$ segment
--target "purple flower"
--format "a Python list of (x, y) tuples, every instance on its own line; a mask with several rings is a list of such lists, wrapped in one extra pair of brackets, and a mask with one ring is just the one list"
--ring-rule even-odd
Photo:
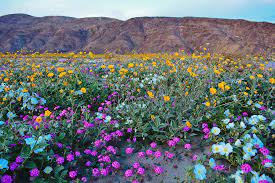
[(33, 177), (38, 177), (40, 173), (40, 172), (37, 168), (33, 168), (35, 169), (30, 170), (30, 176)]
[(63, 164), (65, 159), (62, 157), (58, 157), (56, 160), (57, 164), (61, 165), (62, 164)]
[(3, 177), (2, 175), (1, 182), (2, 183), (12, 183), (12, 177), (9, 175), (4, 175)]
[(19, 164), (23, 162), (24, 160), (24, 158), (22, 158), (19, 156), (17, 156), (16, 159), (16, 163), (20, 163)]
[(118, 161), (114, 161), (112, 164), (112, 167), (116, 169), (119, 169), (120, 167), (120, 163)]
[(19, 166), (16, 162), (14, 162), (10, 164), (10, 170), (13, 171)]
[(183, 129), (183, 131), (187, 132), (191, 129), (187, 126), (185, 126)]

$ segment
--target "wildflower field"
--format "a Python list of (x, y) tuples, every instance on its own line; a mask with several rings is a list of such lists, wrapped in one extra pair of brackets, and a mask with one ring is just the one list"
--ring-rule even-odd
[(231, 182), (272, 183), (274, 178), (274, 170), (273, 157), (274, 153), (275, 125), (274, 95), (275, 73), (269, 65), (272, 59), (260, 56), (228, 57), (218, 54), (211, 54), (206, 49), (191, 55), (183, 52), (155, 54), (134, 54), (116, 55), (109, 53), (99, 55), (84, 52), (76, 53), (64, 53), (0, 54), (0, 183), (21, 182), (51, 183), (56, 182), (141, 182)]

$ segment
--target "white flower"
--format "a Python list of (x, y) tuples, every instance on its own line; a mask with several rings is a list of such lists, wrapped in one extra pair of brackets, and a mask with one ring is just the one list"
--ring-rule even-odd
[(234, 123), (230, 123), (225, 127), (228, 129), (234, 128), (235, 124)]
[(224, 124), (228, 124), (230, 121), (230, 119), (226, 118), (228, 119), (224, 119), (222, 120)]
[(236, 146), (239, 147), (241, 146), (241, 142), (238, 138), (235, 143)]
[(221, 151), (220, 152), (221, 155), (225, 155), (228, 156), (232, 151), (233, 153), (233, 148), (228, 142), (227, 144), (223, 146)]
[(213, 133), (215, 135), (219, 135), (220, 131), (220, 128), (216, 127), (214, 127), (211, 129), (211, 133)]
[(241, 128), (245, 129), (246, 127), (245, 123), (243, 122), (240, 123)]

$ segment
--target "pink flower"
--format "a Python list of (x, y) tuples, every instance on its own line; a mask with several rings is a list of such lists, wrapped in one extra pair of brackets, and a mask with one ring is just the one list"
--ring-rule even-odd
[(188, 143), (184, 145), (184, 148), (188, 150), (191, 149), (191, 144)]
[(106, 176), (107, 176), (109, 172), (108, 173), (108, 169), (103, 168), (102, 170), (101, 168), (101, 175)]
[(140, 175), (144, 175), (145, 173), (145, 169), (141, 167), (139, 167), (137, 171), (138, 174)]
[(133, 164), (133, 168), (137, 169), (138, 167), (139, 169), (140, 165), (138, 162), (134, 162)]
[(150, 144), (151, 148), (157, 148), (157, 143), (155, 142), (153, 142)]
[(71, 171), (69, 172), (69, 176), (72, 180), (73, 179), (77, 176), (77, 171)]
[(68, 154), (66, 158), (68, 162), (69, 161), (70, 162), (74, 160), (74, 155), (72, 154)]
[(198, 156), (197, 155), (193, 155), (192, 160), (195, 161), (197, 160)]
[(151, 149), (147, 149), (149, 150), (146, 150), (146, 154), (149, 155), (153, 155), (153, 151)]
[(126, 170), (124, 175), (126, 176), (124, 177), (131, 177), (133, 175), (133, 171), (131, 169), (127, 169), (129, 170)]
[(179, 143), (180, 142), (180, 138), (178, 137), (174, 137), (173, 140), (175, 143)]
[(158, 166), (157, 166), (154, 168), (154, 172), (157, 174), (162, 174), (163, 172), (163, 168)]
[(176, 143), (172, 140), (170, 140), (167, 142), (169, 147), (172, 147), (176, 145)]
[(165, 155), (167, 158), (172, 159), (174, 156), (174, 154), (167, 151), (165, 151)]
[(114, 161), (112, 164), (112, 167), (116, 168), (114, 169), (119, 169), (120, 167), (120, 163), (118, 161)]
[(268, 159), (264, 159), (261, 164), (264, 165), (267, 163), (272, 163), (272, 160)]
[(261, 153), (265, 156), (267, 156), (269, 154), (269, 150), (266, 148), (264, 147), (259, 149)]
[(216, 169), (214, 170), (221, 171), (225, 169), (224, 165), (217, 165), (213, 168)]
[(100, 175), (100, 172), (98, 168), (94, 168), (92, 171), (93, 176), (96, 177)]
[(209, 127), (208, 129), (207, 127), (203, 129), (203, 131), (206, 135), (207, 134), (210, 132)]
[(132, 154), (134, 149), (130, 147), (126, 148), (125, 152), (127, 153), (125, 154)]
[(141, 158), (145, 157), (146, 153), (145, 155), (145, 152), (138, 152), (138, 157)]
[(156, 151), (154, 154), (154, 155), (156, 158), (160, 158), (162, 155), (161, 151)]
[(94, 144), (96, 147), (100, 147), (102, 143), (102, 141), (100, 140), (96, 140), (94, 143)]
[(250, 165), (246, 163), (246, 164), (241, 165), (241, 169), (244, 173), (248, 173), (252, 171), (252, 169)]
[(208, 139), (209, 137), (209, 133), (204, 135), (204, 139)]

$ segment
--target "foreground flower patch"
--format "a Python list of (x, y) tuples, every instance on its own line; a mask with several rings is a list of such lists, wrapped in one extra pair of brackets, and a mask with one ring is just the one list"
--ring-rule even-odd
[[(245, 182), (260, 183), (273, 182), (274, 168), (273, 164), (275, 129), (274, 92), (274, 70), (266, 66), (271, 59), (260, 57), (251, 57), (233, 58), (201, 52), (191, 55), (180, 53), (166, 54), (96, 55), (82, 52), (77, 54), (71, 53), (67, 54), (55, 53), (21, 55), (15, 54), (0, 54), (0, 173), (1, 183), (18, 182), (95, 182), (108, 177), (115, 177), (122, 182), (156, 182), (160, 179), (165, 182)], [(168, 180), (169, 172), (162, 162), (171, 163), (175, 169), (183, 162), (186, 163), (181, 175)]]

